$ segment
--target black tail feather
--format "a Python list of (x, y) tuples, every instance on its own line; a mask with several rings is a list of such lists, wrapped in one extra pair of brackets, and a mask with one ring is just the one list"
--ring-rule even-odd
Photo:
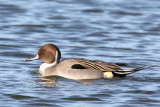
[(114, 76), (123, 77), (129, 74), (139, 71), (152, 67), (150, 66), (141, 66), (143, 67), (139, 67), (131, 70), (125, 70), (121, 69), (123, 70), (114, 71), (113, 74)]

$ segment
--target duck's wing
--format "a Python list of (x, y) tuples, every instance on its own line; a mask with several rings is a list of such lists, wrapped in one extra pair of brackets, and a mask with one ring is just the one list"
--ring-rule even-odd
[(111, 72), (116, 71), (121, 69), (120, 66), (117, 65), (112, 63), (107, 63), (102, 61), (94, 60), (89, 60), (81, 59), (77, 59), (78, 61), (77, 60), (78, 63), (77, 64), (73, 64), (72, 67), (74, 69), (91, 69), (101, 71), (107, 72)]

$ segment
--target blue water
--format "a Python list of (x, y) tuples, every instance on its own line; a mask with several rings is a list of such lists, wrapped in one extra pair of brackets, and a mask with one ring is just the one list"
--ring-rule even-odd
[[(160, 107), (160, 93), (159, 95), (160, 87), (160, 75), (159, 71), (160, 51), (160, 1), (158, 0), (76, 0), (1, 0), (0, 5), (0, 62), (1, 60), (0, 69), (0, 97), (1, 95), (0, 104), (4, 107), (26, 107), (30, 106), (59, 107), (100, 107), (98, 106), (107, 107), (139, 107), (137, 106), (145, 107), (147, 106)], [(62, 55), (62, 59), (69, 58), (83, 58), (97, 60), (114, 63), (121, 63), (123, 68), (132, 69), (137, 67), (146, 65), (154, 67), (143, 70), (143, 71), (128, 75), (124, 78), (103, 79), (95, 80), (76, 81), (62, 78), (40, 78), (38, 71), (39, 65), (43, 62), (41, 61), (25, 62), (26, 59), (36, 54), (40, 46), (48, 43), (52, 43), (56, 45), (60, 48)]]

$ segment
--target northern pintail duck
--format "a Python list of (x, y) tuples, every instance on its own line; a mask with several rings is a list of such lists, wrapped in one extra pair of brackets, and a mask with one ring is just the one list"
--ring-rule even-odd
[(108, 78), (112, 78), (118, 76), (118, 77), (122, 77), (128, 74), (130, 74), (144, 69), (144, 67), (142, 67), (130, 70), (125, 70), (120, 68), (120, 66), (116, 65), (117, 64), (102, 62), (104, 61), (93, 60), (79, 59), (75, 58), (65, 59), (61, 61), (60, 62), (61, 54), (61, 53), (57, 46), (56, 46), (52, 44), (46, 44), (40, 48), (37, 54), (37, 55), (32, 58), (27, 59), (27, 61), (30, 61), (38, 59), (45, 61), (45, 63), (41, 64), (39, 70), (40, 74), (43, 76), (50, 76), (54, 75), (63, 77), (76, 80), (87, 79), (91, 79)]

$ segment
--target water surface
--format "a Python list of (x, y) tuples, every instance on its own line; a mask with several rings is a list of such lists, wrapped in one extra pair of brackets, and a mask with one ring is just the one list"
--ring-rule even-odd
[[(72, 107), (92, 107), (100, 106), (119, 107), (156, 106), (154, 107), (160, 106), (160, 84), (159, 86), (160, 78), (159, 68), (160, 38), (160, 0), (128, 0), (130, 1), (122, 0), (13, 0), (1, 0), (0, 5), (0, 58), (1, 62), (0, 66), (1, 70), (0, 81), (0, 97), (1, 95), (0, 104), (4, 106), (10, 106), (14, 107), (21, 106), (26, 107), (31, 106)], [(106, 62), (119, 63), (123, 63), (126, 65), (121, 67), (130, 69), (145, 65), (156, 66), (127, 76), (124, 78), (104, 79), (94, 80), (76, 81), (62, 78), (51, 78), (45, 79), (40, 77), (37, 73), (39, 66), (43, 61), (25, 62), (25, 59), (35, 55), (39, 47), (48, 43), (52, 43), (57, 45), (60, 49), (62, 53), (62, 59), (69, 58), (82, 58), (98, 60), (102, 60)]]

